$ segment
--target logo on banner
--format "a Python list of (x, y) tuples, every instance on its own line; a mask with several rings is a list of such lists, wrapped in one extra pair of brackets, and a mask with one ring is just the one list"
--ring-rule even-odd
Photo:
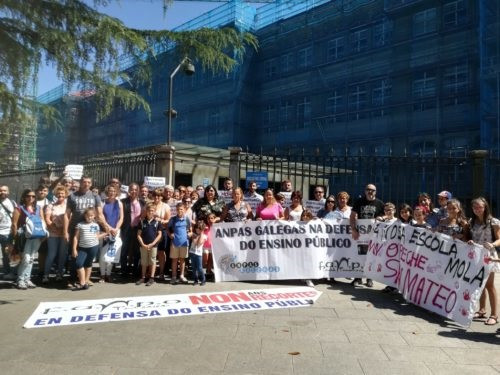
[(246, 273), (259, 273), (280, 272), (280, 267), (271, 265), (269, 266), (260, 266), (258, 261), (248, 261), (239, 262), (237, 256), (231, 255), (223, 255), (219, 260), (218, 264), (220, 269), (224, 272), (229, 273), (233, 272)]
[(357, 261), (352, 261), (351, 258), (345, 257), (336, 260), (330, 261), (319, 261), (319, 269), (322, 271), (335, 271), (333, 272), (342, 271), (362, 271), (364, 266), (365, 265)]

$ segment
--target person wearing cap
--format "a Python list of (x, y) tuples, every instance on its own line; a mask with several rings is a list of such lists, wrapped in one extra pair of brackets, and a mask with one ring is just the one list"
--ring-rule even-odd
[(448, 216), (447, 209), (447, 203), (451, 198), (452, 200), (452, 194), (445, 190), (437, 194), (438, 198), (438, 202), (440, 206), (436, 213), (439, 221), (442, 219), (446, 218)]

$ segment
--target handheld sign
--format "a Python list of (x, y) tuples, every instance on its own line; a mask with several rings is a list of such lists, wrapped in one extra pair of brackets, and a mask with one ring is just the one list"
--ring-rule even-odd
[(83, 170), (84, 166), (82, 165), (66, 165), (64, 171), (67, 176), (73, 178), (71, 179), (77, 180), (81, 179), (81, 178), (83, 174)]
[(166, 185), (166, 181), (165, 177), (159, 177), (145, 176), (144, 179), (144, 185), (146, 185), (150, 190), (154, 190), (156, 188), (162, 188)]

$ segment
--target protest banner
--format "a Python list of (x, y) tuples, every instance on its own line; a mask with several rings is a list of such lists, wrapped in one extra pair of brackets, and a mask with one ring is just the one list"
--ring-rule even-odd
[(161, 177), (145, 176), (144, 179), (144, 185), (145, 185), (151, 190), (155, 189), (156, 188), (164, 188), (166, 184), (166, 180), (165, 177)]
[[(243, 223), (222, 223), (214, 225), (211, 230), (215, 277), (217, 281), (301, 279), (317, 279), (325, 277), (361, 277), (364, 267), (365, 253), (359, 253), (356, 241), (352, 240), (349, 221), (346, 219), (337, 221), (312, 220), (308, 222), (262, 221)], [(372, 227), (372, 220), (358, 220), (358, 226), (362, 241), (368, 241), (368, 234)]]
[(273, 309), (303, 307), (312, 306), (322, 293), (312, 288), (304, 287), (291, 287), (289, 288), (280, 288), (253, 290), (230, 291), (168, 295), (115, 298), (108, 299), (54, 302), (42, 302), (24, 324), (24, 328), (58, 327), (58, 326), (145, 319), (186, 316), (203, 314), (253, 311)]
[(244, 199), (245, 202), (248, 203), (252, 210), (252, 211), (254, 214), (255, 215), (257, 207), (263, 200), (262, 196), (253, 196), (251, 197), (245, 196)]
[(218, 193), (220, 199), (221, 199), (227, 204), (231, 202), (232, 200), (232, 190), (220, 190)]
[(365, 275), (387, 285), (396, 287), (407, 301), (455, 321), (460, 324), (466, 326), (470, 325), (476, 306), (489, 274), (491, 267), (485, 260), (488, 256), (488, 252), (483, 247), (476, 245), (470, 245), (446, 235), (406, 225), (393, 225), (384, 227), (380, 226), (373, 232), (365, 267)]
[(64, 171), (66, 176), (70, 177), (74, 180), (80, 180), (83, 174), (84, 165), (71, 165), (71, 164), (65, 166)]
[(255, 182), (257, 186), (257, 189), (261, 190), (269, 188), (268, 187), (268, 175), (267, 171), (247, 171), (246, 174), (246, 188), (248, 188), (250, 182)]

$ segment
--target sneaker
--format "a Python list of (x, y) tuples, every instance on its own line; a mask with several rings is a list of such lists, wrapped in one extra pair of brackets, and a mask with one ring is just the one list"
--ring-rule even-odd
[(179, 278), (180, 282), (184, 283), (184, 284), (188, 283), (188, 281), (184, 276), (180, 276)]
[(172, 278), (170, 282), (170, 284), (175, 285), (179, 284), (178, 283), (177, 279), (176, 278)]
[(199, 284), (198, 281), (194, 281), (193, 284), (193, 286), (195, 286)]
[(27, 287), (31, 289), (33, 289), (37, 287), (31, 280), (28, 280), (26, 283)]
[(373, 287), (373, 283), (372, 279), (367, 279), (366, 286), (370, 288)]
[(49, 283), (49, 279), (48, 276), (44, 276), (42, 279), (42, 284), (47, 284)]
[(23, 290), (27, 290), (28, 288), (27, 284), (25, 282), (21, 281), (20, 280), (17, 284), (17, 289)]
[(146, 286), (152, 286), (155, 282), (153, 278), (150, 278), (146, 284)]
[(362, 282), (361, 278), (355, 278), (351, 283), (351, 285), (355, 286), (363, 284), (362, 283)]
[(83, 290), (88, 290), (90, 286), (88, 283), (85, 283), (82, 287)]
[(140, 285), (144, 283), (145, 282), (144, 278), (139, 279), (135, 284), (137, 285)]
[(16, 277), (13, 273), (8, 273), (3, 276), (3, 280), (9, 281), (13, 281), (17, 278)]
[(305, 284), (309, 287), (310, 287), (314, 288), (315, 286), (313, 282), (311, 281), (313, 280), (308, 279), (306, 281), (305, 279)]

